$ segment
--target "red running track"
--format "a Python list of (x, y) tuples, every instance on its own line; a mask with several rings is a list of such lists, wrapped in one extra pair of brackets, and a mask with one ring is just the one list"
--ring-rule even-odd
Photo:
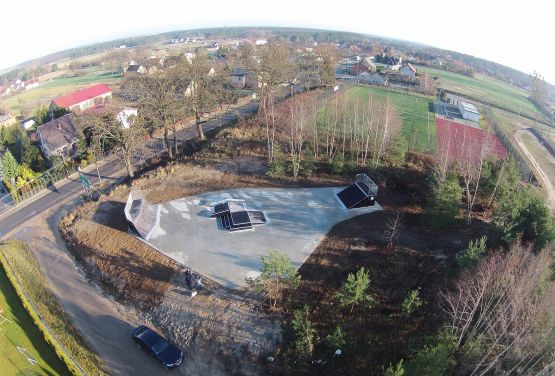
[(506, 157), (508, 153), (497, 137), (494, 132), (487, 132), (480, 128), (474, 127), (437, 117), (436, 120), (438, 150), (441, 156), (447, 156), (449, 162), (459, 161), (465, 159), (479, 161), (483, 150), (484, 156), (489, 157), (491, 156), (502, 159)]

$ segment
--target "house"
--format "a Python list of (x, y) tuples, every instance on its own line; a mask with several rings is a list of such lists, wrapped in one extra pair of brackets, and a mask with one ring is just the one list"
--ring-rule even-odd
[(76, 145), (80, 138), (75, 116), (74, 114), (67, 114), (59, 118), (46, 123), (38, 127), (37, 131), (41, 148), (45, 156), (50, 160), (53, 156), (70, 157), (76, 153)]
[(362, 72), (362, 73), (358, 75), (358, 78), (360, 82), (361, 82), (378, 85), (384, 85), (387, 83), (387, 79), (386, 75), (384, 75), (377, 73), (366, 72)]
[(124, 75), (139, 74), (143, 75), (147, 73), (147, 69), (142, 65), (138, 64), (129, 64), (125, 69), (124, 71)]
[(219, 46), (218, 42), (214, 42), (214, 43), (209, 44), (205, 46), (207, 53), (211, 54), (215, 53), (219, 50)]
[(479, 123), (480, 119), (480, 114), (476, 107), (472, 104), (467, 102), (460, 101), (459, 104), (459, 109), (463, 118), (466, 120), (473, 121), (471, 122)]
[(380, 55), (377, 55), (375, 58), (376, 61), (384, 66), (384, 68), (395, 71), (400, 69), (402, 64), (402, 57), (393, 56), (389, 56), (384, 54)]
[(237, 69), (232, 72), (232, 73), (230, 77), (230, 85), (234, 88), (241, 89), (245, 88), (246, 84), (246, 78), (247, 74), (246, 70), (242, 69)]
[(122, 110), (116, 115), (117, 120), (121, 123), (123, 128), (126, 129), (133, 125), (133, 118), (137, 116), (138, 112), (138, 110), (134, 108), (128, 107), (127, 107)]
[(368, 72), (369, 70), (367, 66), (361, 62), (357, 62), (352, 64), (348, 64), (346, 68), (346, 73), (352, 76), (357, 76), (364, 72)]
[(401, 68), (399, 69), (399, 73), (405, 76), (414, 77), (416, 76), (417, 70), (412, 66), (413, 65), (409, 63), (407, 64), (403, 64)]
[(0, 86), (0, 97), (3, 97), (9, 95), (11, 92), (11, 88), (9, 87)]
[(16, 119), (11, 113), (6, 113), (8, 114), (0, 115), (0, 127), (5, 127), (17, 124), (17, 120)]
[(368, 72), (376, 72), (377, 70), (377, 68), (374, 62), (372, 57), (366, 57), (362, 60), (362, 64), (367, 67)]
[(23, 129), (28, 130), (33, 127), (36, 123), (36, 121), (34, 117), (30, 117), (20, 121), (20, 124)]
[(77, 91), (54, 99), (49, 107), (52, 112), (54, 108), (64, 108), (71, 111), (80, 112), (97, 105), (103, 104), (112, 98), (112, 91), (105, 83), (92, 86)]
[(255, 45), (257, 46), (260, 46), (268, 44), (268, 40), (266, 39), (259, 39), (255, 41)]
[(38, 78), (34, 78), (30, 80), (28, 80), (23, 83), (24, 85), (25, 90), (29, 90), (38, 87), (40, 84)]

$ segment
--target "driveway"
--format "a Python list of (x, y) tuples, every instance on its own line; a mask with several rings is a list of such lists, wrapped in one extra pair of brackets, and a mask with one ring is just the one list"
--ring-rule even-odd
[[(300, 267), (334, 225), (351, 217), (382, 210), (379, 204), (369, 207), (347, 210), (342, 207), (336, 198), (336, 194), (342, 187), (330, 188), (294, 188), (236, 189), (212, 192), (171, 201), (161, 204), (160, 220), (153, 230), (148, 242), (161, 252), (182, 264), (230, 288), (246, 287), (245, 278), (257, 276), (261, 267), (261, 257), (268, 254), (269, 250), (278, 250), (288, 256), (296, 267)], [(268, 224), (256, 226), (251, 230), (232, 232), (219, 228), (216, 219), (210, 217), (210, 205), (225, 199), (244, 200), (248, 209), (264, 211)]]

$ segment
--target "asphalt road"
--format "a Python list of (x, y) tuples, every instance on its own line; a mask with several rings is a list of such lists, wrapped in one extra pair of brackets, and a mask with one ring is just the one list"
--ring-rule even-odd
[[(57, 183), (54, 187), (50, 187), (46, 193), (41, 194), (39, 198), (21, 207), (0, 215), (0, 239), (32, 218), (37, 214), (49, 209), (53, 206), (70, 201), (74, 198), (83, 193), (82, 185), (77, 176)], [(205, 122), (202, 126), (204, 131), (208, 132), (228, 123), (235, 121), (238, 117), (243, 117), (251, 115), (257, 111), (258, 107), (257, 103), (251, 102), (244, 106), (235, 110), (231, 110), (225, 113), (222, 117)], [(126, 172), (122, 165), (117, 158), (112, 158), (99, 167), (100, 174), (104, 184), (109, 185), (118, 179), (125, 176)], [(192, 125), (177, 132), (177, 139), (180, 141), (191, 139), (197, 136), (196, 126)], [(99, 182), (95, 169), (94, 171), (85, 174), (94, 185)], [(151, 147), (157, 150), (163, 149), (162, 139), (150, 141)]]

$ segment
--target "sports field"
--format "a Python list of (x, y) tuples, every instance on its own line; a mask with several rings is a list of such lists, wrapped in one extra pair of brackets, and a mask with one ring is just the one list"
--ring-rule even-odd
[(409, 142), (411, 150), (417, 150), (427, 152), (432, 152), (435, 148), (435, 135), (436, 131), (434, 113), (429, 112), (429, 106), (431, 102), (429, 98), (418, 95), (391, 90), (382, 87), (362, 86), (355, 86), (349, 90), (349, 95), (357, 96), (365, 101), (371, 93), (376, 99), (385, 101), (389, 97), (396, 107), (397, 113), (402, 122), (402, 133)]
[(439, 87), (457, 92), (474, 99), (491, 103), (500, 107), (510, 109), (514, 111), (519, 111), (530, 116), (534, 116), (538, 112), (530, 100), (528, 99), (529, 93), (524, 90), (487, 76), (480, 74), (476, 74), (475, 77), (471, 77), (443, 70), (422, 66), (417, 66), (418, 72), (427, 72), (431, 75), (440, 78)]
[(25, 115), (32, 115), (37, 108), (41, 105), (48, 105), (52, 99), (58, 96), (63, 95), (87, 86), (102, 83), (113, 83), (119, 81), (121, 77), (119, 74), (106, 71), (92, 71), (87, 74), (81, 76), (71, 77), (62, 77), (56, 78), (36, 88), (25, 91), (1, 100), (0, 105), (11, 110), (14, 115), (21, 115), (20, 107), (24, 108)]
[(454, 162), (463, 158), (472, 160), (476, 159), (478, 161), (482, 153), (482, 146), (486, 151), (486, 155), (504, 159), (507, 155), (507, 151), (493, 132), (489, 133), (480, 128), (466, 125), (438, 117), (436, 120), (438, 149), (441, 156), (445, 156), (450, 162)]
[(4, 270), (0, 266), (0, 374), (8, 376), (14, 375), (68, 375), (69, 372), (50, 346), (46, 343), (42, 334), (34, 324), (31, 318), (20, 302), (19, 298), (7, 278)]

